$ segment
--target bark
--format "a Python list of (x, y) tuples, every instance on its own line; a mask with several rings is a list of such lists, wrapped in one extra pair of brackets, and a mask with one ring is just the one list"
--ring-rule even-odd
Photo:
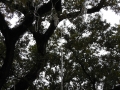
[[(56, 27), (54, 24), (54, 22), (52, 19), (51, 24), (48, 29), (45, 33), (46, 34), (42, 34), (38, 32), (36, 32), (30, 31), (33, 33), (33, 37), (35, 38), (37, 46), (39, 53), (41, 53), (41, 55), (44, 55), (46, 47), (46, 44), (51, 36), (53, 34)], [(26, 89), (31, 85), (27, 82), (31, 82), (32, 83), (36, 78), (38, 74), (39, 69), (44, 68), (42, 67), (44, 66), (40, 67), (41, 65), (37, 66), (36, 65), (36, 69), (34, 68), (22, 79), (15, 85), (15, 89), (18, 90), (24, 90)], [(46, 12), (42, 12), (43, 11), (45, 11), (48, 12), (50, 10), (51, 6), (52, 6), (50, 2), (47, 4), (45, 4), (45, 7), (44, 6), (37, 10), (40, 15), (41, 15), (45, 13)], [(48, 10), (47, 10), (43, 10), (43, 8), (44, 7), (46, 9), (46, 5), (50, 5), (50, 9), (49, 7)], [(57, 5), (56, 10), (60, 11), (58, 10), (61, 10), (61, 8), (58, 8), (61, 6), (58, 7)], [(15, 90), (13, 88), (10, 90)], [(41, 12), (40, 12), (41, 9), (42, 11)], [(61, 3), (60, 1), (59, 3)]]
[(9, 90), (25, 90), (29, 87), (32, 86), (33, 88), (32, 84), (35, 79), (39, 76), (39, 71), (43, 71), (44, 70), (44, 66), (47, 64), (42, 62), (47, 62), (48, 59), (39, 58), (40, 56), (38, 53), (38, 59), (36, 63), (36, 66), (35, 64), (33, 68), (32, 66), (32, 69), (30, 71), (25, 77), (21, 78), (19, 82), (17, 84), (16, 82), (15, 89), (14, 88), (14, 87)]
[(93, 77), (90, 75), (89, 74), (86, 70), (83, 64), (82, 65), (82, 61), (81, 63), (80, 61), (77, 56), (77, 54), (75, 58), (77, 59), (75, 60), (80, 62), (79, 63), (83, 71), (89, 80), (90, 80), (93, 90), (96, 90), (95, 85), (96, 81), (95, 77)]
[(14, 54), (14, 47), (15, 49), (14, 43), (10, 43), (12, 44), (8, 47), (7, 46), (6, 53), (6, 58), (4, 59), (4, 63), (1, 69), (0, 70), (0, 87), (1, 89), (4, 84), (5, 83), (6, 83), (7, 78), (9, 75), (10, 69), (12, 65)]
[[(89, 14), (93, 13), (98, 12), (104, 7), (105, 7), (105, 4), (106, 0), (101, 0), (100, 3), (97, 3), (99, 4), (89, 9), (87, 9), (87, 14)], [(78, 12), (72, 12), (65, 15), (63, 13), (60, 17), (60, 21), (61, 20), (68, 18), (74, 18), (80, 15), (81, 13), (81, 11), (76, 11)], [(82, 8), (81, 6), (80, 8)]]
[(5, 39), (6, 53), (6, 54), (2, 68), (0, 70), (0, 88), (2, 88), (2, 86), (6, 83), (7, 79), (8, 76), (9, 78), (10, 68), (11, 70), (14, 54), (15, 44), (21, 35), (23, 35), (26, 31), (29, 25), (30, 27), (31, 23), (32, 25), (33, 19), (32, 15), (26, 15), (24, 21), (18, 26), (12, 29), (9, 29), (9, 28), (5, 20), (3, 15), (0, 13), (0, 22), (1, 20), (0, 24), (0, 28), (3, 35)]
[[(39, 73), (38, 74), (39, 70), (43, 70), (44, 67), (41, 62), (45, 62), (41, 60), (38, 60), (40, 61), (35, 63), (39, 63), (34, 67), (33, 67), (29, 73), (23, 78), (15, 85), (15, 90), (25, 90), (30, 86), (30, 82), (31, 84), (37, 77)], [(33, 37), (35, 38), (38, 49), (38, 51), (42, 56), (46, 53), (44, 53), (46, 48), (46, 44), (49, 39), (53, 33), (56, 27), (54, 25), (54, 21), (52, 21), (51, 24), (45, 34), (42, 34), (38, 32), (34, 32), (30, 31), (33, 33)], [(11, 88), (11, 90), (14, 90), (14, 88)]]
[[(4, 63), (1, 69), (0, 70), (0, 90), (5, 83), (7, 79), (8, 76), (9, 78), (9, 73), (11, 68), (14, 57), (14, 54), (15, 44), (20, 37), (22, 35), (32, 26), (33, 20), (34, 17), (33, 12), (30, 12), (26, 10), (22, 7), (18, 5), (15, 5), (13, 8), (20, 12), (24, 14), (24, 20), (19, 26), (12, 28), (14, 29), (9, 29), (8, 25), (5, 20), (3, 15), (0, 12), (0, 28), (1, 32), (3, 35), (5, 39), (6, 51), (6, 56), (4, 60)], [(34, 31), (33, 35), (36, 41), (38, 48), (38, 52), (39, 50), (41, 54), (44, 54), (46, 46), (46, 44), (49, 39), (54, 32), (55, 28), (56, 28), (53, 23), (53, 21), (52, 21), (50, 26), (48, 30), (47, 30), (45, 34), (35, 33)], [(33, 82), (36, 78), (37, 73), (40, 68), (44, 68), (40, 66), (37, 66), (37, 69), (33, 70), (31, 70), (24, 78), (26, 79), (21, 79), (16, 85), (16, 90), (24, 90), (29, 87), (29, 83), (27, 81)], [(57, 1), (59, 0), (51, 0), (47, 3), (42, 5), (38, 10), (37, 13), (41, 16), (42, 16), (47, 13), (51, 11), (53, 3), (53, 7), (54, 5), (57, 12), (61, 12), (62, 11), (61, 4), (61, 0)], [(101, 1), (97, 6), (93, 7), (92, 8), (87, 10), (87, 12), (88, 14), (92, 13), (97, 12), (102, 8), (104, 7), (105, 0), (101, 0)], [(77, 16), (82, 12), (80, 11), (78, 12), (70, 13), (65, 16), (61, 15), (59, 18), (60, 18), (60, 21), (66, 18), (73, 18)], [(10, 5), (11, 1), (1, 0), (0, 2), (1, 2), (7, 5), (8, 6)], [(30, 8), (31, 10), (35, 10), (34, 9), (31, 5)], [(50, 2), (52, 1), (52, 3)], [(12, 88), (11, 90), (13, 90)], [(22, 8), (19, 8), (20, 7)]]
[(56, 27), (54, 24), (54, 22), (52, 19), (51, 24), (48, 29), (45, 33), (45, 34), (40, 33), (39, 31), (37, 32), (30, 31), (33, 33), (33, 36), (35, 40), (37, 45), (38, 53), (40, 53), (43, 57), (45, 55), (46, 49), (46, 45), (49, 39), (52, 35), (53, 34)]

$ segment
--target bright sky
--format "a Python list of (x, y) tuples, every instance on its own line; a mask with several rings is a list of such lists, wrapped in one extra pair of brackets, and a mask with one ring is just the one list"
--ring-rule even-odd
[(103, 19), (106, 19), (108, 23), (111, 23), (111, 25), (118, 24), (120, 24), (120, 15), (116, 15), (115, 12), (111, 11), (113, 10), (106, 11), (102, 9), (101, 9), (100, 13), (104, 14), (103, 15)]

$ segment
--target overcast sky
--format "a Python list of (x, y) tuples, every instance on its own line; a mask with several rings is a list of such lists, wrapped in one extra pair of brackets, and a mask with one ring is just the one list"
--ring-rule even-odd
[(111, 23), (112, 25), (116, 24), (120, 24), (120, 15), (116, 15), (115, 12), (111, 11), (113, 10), (106, 11), (102, 9), (101, 9), (100, 13), (104, 14), (103, 15), (103, 19), (106, 19), (108, 23)]

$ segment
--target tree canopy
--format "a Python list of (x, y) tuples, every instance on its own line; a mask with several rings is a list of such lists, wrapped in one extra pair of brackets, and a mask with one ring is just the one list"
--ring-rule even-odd
[[(120, 88), (119, 83), (120, 85), (120, 60), (119, 62), (120, 56), (120, 34), (119, 36), (120, 29), (119, 25), (112, 26), (104, 20), (102, 20), (102, 16), (98, 13), (102, 9), (106, 10), (111, 9), (118, 15), (120, 11), (120, 4), (119, 0), (0, 0), (0, 32), (1, 30), (0, 37), (0, 89), (3, 90), (60, 90), (61, 86), (61, 62), (63, 59), (63, 90), (70, 88), (75, 90), (79, 89), (80, 90), (97, 90), (100, 88), (103, 90), (119, 90)], [(17, 14), (18, 20), (15, 26), (11, 27), (10, 20)], [(66, 22), (67, 24), (68, 20), (72, 25), (69, 26), (64, 23)], [(29, 43), (33, 41), (35, 43), (32, 45)], [(61, 21), (62, 25), (60, 26)]]

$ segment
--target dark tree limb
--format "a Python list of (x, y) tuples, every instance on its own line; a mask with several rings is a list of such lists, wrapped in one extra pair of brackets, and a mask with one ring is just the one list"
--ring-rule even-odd
[[(51, 0), (46, 4), (44, 4), (38, 9), (37, 14), (38, 12), (40, 16), (41, 16), (50, 11), (51, 11), (52, 7), (52, 2), (54, 7), (55, 7), (56, 11), (60, 11), (61, 12), (62, 11), (61, 4), (61, 0)], [(47, 7), (47, 8), (46, 9), (46, 7)]]
[(4, 84), (5, 83), (6, 83), (7, 78), (9, 75), (12, 64), (14, 55), (14, 53), (15, 45), (14, 47), (15, 43), (10, 42), (10, 45), (7, 45), (6, 50), (6, 55), (4, 61), (4, 63), (1, 69), (0, 70), (0, 87), (1, 89)]
[[(2, 88), (2, 87), (6, 81), (6, 80), (9, 75), (10, 69), (12, 65), (14, 54), (15, 44), (17, 40), (18, 40), (21, 35), (23, 35), (32, 24), (33, 20), (33, 15), (31, 14), (25, 15), (25, 17), (22, 23), (18, 26), (13, 28), (14, 29), (9, 29), (9, 28), (5, 20), (3, 15), (0, 12), (0, 28), (2, 33), (5, 38), (6, 51), (6, 55), (3, 66), (2, 67), (0, 70), (0, 88)], [(54, 24), (51, 24), (48, 30), (45, 35), (44, 34), (41, 39), (41, 34), (40, 36), (34, 35), (37, 36), (37, 41), (36, 39), (38, 46), (38, 48), (40, 44), (40, 48), (42, 52), (43, 48), (45, 48), (45, 46), (49, 38), (52, 34), (55, 28), (53, 25)], [(45, 8), (43, 4), (42, 8), (38, 9), (40, 10), (43, 9), (43, 6), (46, 10), (46, 5)], [(49, 9), (46, 12), (42, 13), (40, 11), (41, 15), (45, 13), (51, 9), (47, 8)], [(50, 2), (47, 4), (51, 6)], [(41, 41), (43, 42), (39, 44), (40, 41)], [(51, 32), (47, 32), (49, 31), (51, 30)], [(47, 36), (49, 37), (44, 37)], [(44, 42), (43, 40), (44, 38)], [(40, 39), (42, 40), (39, 40)]]
[(92, 8), (87, 10), (87, 13), (90, 14), (92, 13), (99, 12), (101, 8), (102, 10), (102, 8), (106, 6), (104, 5), (106, 1), (107, 0), (101, 0), (99, 4), (98, 2), (98, 5), (94, 7), (92, 7)]
[[(31, 87), (31, 85), (35, 79), (39, 76), (39, 71), (43, 71), (44, 70), (44, 66), (47, 64), (42, 62), (47, 62), (48, 58), (47, 60), (42, 58), (43, 59), (39, 58), (40, 56), (38, 53), (38, 60), (35, 60), (37, 61), (35, 66), (34, 64), (34, 68), (33, 66), (32, 69), (30, 71), (25, 77), (21, 78), (19, 82), (17, 84), (16, 82), (15, 89), (16, 90), (26, 90), (30, 85)], [(14, 87), (10, 89), (10, 90), (14, 90)]]
[(1, 89), (4, 84), (5, 83), (6, 83), (7, 78), (9, 75), (9, 74), (13, 61), (14, 54), (15, 44), (21, 35), (25, 34), (24, 33), (31, 24), (32, 26), (33, 19), (31, 18), (34, 18), (30, 16), (32, 15), (27, 15), (22, 23), (23, 24), (18, 26), (18, 27), (11, 29), (13, 30), (9, 29), (9, 28), (5, 20), (3, 15), (0, 13), (0, 22), (1, 20), (0, 25), (0, 29), (5, 39), (6, 50), (6, 54), (2, 68), (0, 70), (0, 87)]
[(14, 39), (16, 36), (17, 41), (18, 40), (20, 36), (24, 34), (32, 25), (34, 19), (34, 15), (32, 14), (28, 14), (26, 15), (25, 16), (23, 22), (19, 25), (11, 29), (12, 35), (13, 33)]
[[(97, 3), (99, 4), (89, 9), (87, 9), (87, 14), (89, 14), (93, 13), (98, 12), (104, 7), (105, 7), (105, 4), (106, 0), (101, 0), (100, 3)], [(60, 20), (62, 20), (68, 18), (74, 18), (81, 14), (82, 12), (81, 11), (77, 11), (77, 12), (70, 13), (65, 15), (64, 14), (60, 16)], [(81, 7), (80, 6), (80, 8), (81, 8)]]
[(80, 65), (83, 71), (88, 78), (92, 84), (93, 90), (96, 90), (95, 85), (96, 81), (95, 76), (94, 78), (90, 76), (92, 75), (89, 75), (84, 66), (82, 63), (83, 62), (80, 62), (81, 61), (77, 58), (79, 57), (77, 56), (75, 57), (77, 61), (79, 61), (79, 62)]
[[(54, 24), (54, 20), (53, 20), (49, 23), (51, 23), (48, 29), (45, 33), (46, 34), (43, 34), (39, 32), (33, 32), (31, 29), (31, 33), (33, 33), (33, 36), (36, 41), (37, 46), (38, 50), (38, 52), (42, 54), (43, 56), (45, 53), (46, 49), (46, 45), (49, 39), (52, 35), (53, 34), (56, 27)], [(46, 4), (43, 5), (38, 9), (37, 13), (41, 16), (48, 12), (52, 9), (52, 3), (54, 7), (55, 5), (55, 9), (58, 11), (59, 11), (63, 10), (61, 8), (61, 0), (60, 0), (56, 2), (56, 0), (51, 0), (53, 1), (50, 1)]]
[(0, 29), (4, 37), (7, 37), (7, 32), (8, 34), (9, 29), (8, 25), (4, 18), (3, 14), (0, 12)]
[[(31, 30), (31, 34), (32, 33), (34, 38), (35, 38), (38, 50), (39, 53), (41, 53), (41, 55), (44, 55), (44, 53), (46, 49), (46, 44), (53, 33), (56, 27), (55, 25), (54, 27), (54, 22), (52, 19), (51, 24), (45, 34), (42, 34), (38, 32), (35, 32)], [(39, 61), (37, 66), (36, 64), (35, 67), (32, 69), (31, 70), (28, 74), (15, 85), (16, 89), (17, 90), (25, 90), (26, 89), (31, 85), (27, 82), (31, 82), (31, 83), (35, 80), (38, 75), (38, 71), (41, 70), (43, 70), (44, 65), (43, 67), (42, 63), (39, 62), (45, 62), (43, 61)], [(15, 90), (13, 88), (10, 90)]]
[(46, 45), (49, 39), (52, 35), (53, 34), (56, 27), (54, 24), (54, 21), (52, 20), (50, 25), (48, 29), (45, 33), (46, 34), (43, 34), (39, 32), (31, 31), (31, 33), (32, 33), (37, 45), (38, 52), (42, 54), (40, 55), (44, 55), (46, 51)]
[[(6, 55), (3, 66), (2, 67), (0, 70), (0, 90), (1, 88), (6, 81), (8, 76), (9, 76), (9, 73), (12, 65), (14, 54), (15, 44), (17, 40), (18, 40), (20, 36), (24, 34), (28, 29), (30, 27), (31, 27), (33, 20), (33, 13), (34, 12), (30, 13), (25, 10), (24, 12), (24, 9), (20, 10), (19, 6), (14, 6), (16, 9), (25, 15), (25, 17), (22, 23), (18, 26), (13, 28), (14, 29), (9, 29), (9, 28), (5, 20), (3, 15), (0, 12), (0, 29), (2, 33), (5, 38), (6, 51)], [(53, 33), (56, 27), (54, 25), (52, 20), (50, 27), (48, 29), (45, 34), (35, 33), (33, 33), (33, 35), (36, 41), (38, 48), (38, 50), (42, 53), (43, 53), (46, 47), (46, 44)], [(52, 3), (54, 3), (53, 4), (55, 7), (56, 11), (60, 11), (62, 10), (61, 5), (61, 0), (59, 0), (57, 3), (57, 0), (52, 0), (50, 1), (48, 3), (44, 4), (38, 9), (37, 13), (41, 16), (42, 16), (46, 13), (51, 11), (50, 10), (52, 9)], [(37, 73), (38, 69), (42, 68), (44, 67), (37, 66), (37, 69), (34, 70), (34, 69), (29, 72), (31, 73), (28, 73), (25, 77), (26, 80), (27, 78), (27, 81), (33, 82), (35, 80)], [(100, 11), (100, 9), (104, 7), (105, 0), (101, 0), (99, 4), (97, 6), (93, 7), (92, 8), (87, 10), (88, 15), (89, 14)], [(24, 90), (29, 87), (29, 85), (25, 80), (21, 79), (16, 85), (17, 89), (15, 90)], [(76, 12), (68, 14), (67, 15), (60, 18), (62, 20), (66, 18), (71, 18), (72, 16), (72, 18), (77, 16), (82, 12), (80, 11), (78, 12)], [(9, 6), (10, 4), (8, 5), (6, 0), (1, 0), (1, 2), (2, 2)], [(92, 81), (91, 77), (89, 76), (90, 81), (94, 84), (95, 81)], [(51, 3), (51, 1), (53, 2)], [(86, 73), (87, 75), (87, 72)]]

